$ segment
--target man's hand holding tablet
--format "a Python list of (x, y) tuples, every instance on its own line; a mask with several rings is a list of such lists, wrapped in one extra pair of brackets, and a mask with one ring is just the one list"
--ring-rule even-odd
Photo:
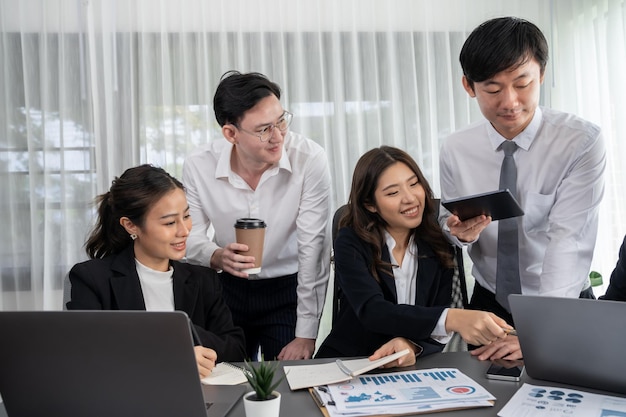
[(482, 215), (489, 217), (494, 221), (523, 215), (524, 212), (515, 198), (508, 190), (501, 190), (444, 201), (442, 201), (442, 205), (449, 211), (463, 221)]

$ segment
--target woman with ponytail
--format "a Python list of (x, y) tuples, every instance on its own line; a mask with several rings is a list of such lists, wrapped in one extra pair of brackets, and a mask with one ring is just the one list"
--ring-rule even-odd
[(110, 190), (97, 198), (98, 216), (96, 224), (86, 243), (86, 252), (91, 259), (74, 266), (70, 272), (71, 299), (67, 304), (67, 309), (174, 311), (184, 311), (189, 317), (202, 345), (194, 346), (200, 377), (208, 376), (217, 361), (242, 361), (245, 355), (243, 330), (233, 324), (231, 314), (222, 297), (222, 289), (215, 271), (205, 267), (179, 262), (185, 257), (187, 237), (192, 226), (188, 205), (183, 185), (164, 170), (150, 165), (141, 165), (127, 170), (119, 177), (113, 180)]

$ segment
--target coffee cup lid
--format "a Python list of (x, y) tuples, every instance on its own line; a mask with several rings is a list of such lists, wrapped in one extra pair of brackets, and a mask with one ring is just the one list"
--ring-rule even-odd
[(246, 229), (265, 228), (266, 226), (265, 222), (263, 220), (254, 218), (241, 218), (236, 220), (235, 227), (236, 228), (242, 229)]

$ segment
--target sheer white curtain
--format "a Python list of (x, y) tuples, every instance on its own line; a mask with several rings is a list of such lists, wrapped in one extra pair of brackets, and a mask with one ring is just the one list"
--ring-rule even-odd
[[(541, 102), (575, 112), (602, 125), (614, 155), (625, 154), (619, 138), (624, 136), (624, 85), (617, 73), (624, 68), (623, 0), (540, 1), (390, 0), (317, 0), (0, 0), (0, 180), (2, 184), (1, 218), (7, 223), (2, 229), (0, 309), (61, 309), (61, 279), (73, 264), (86, 258), (82, 246), (94, 219), (93, 198), (107, 189), (112, 179), (128, 167), (146, 162), (161, 166), (179, 177), (186, 154), (198, 145), (221, 137), (212, 112), (212, 95), (221, 75), (229, 69), (263, 72), (283, 87), (283, 105), (295, 114), (293, 129), (309, 136), (326, 148), (332, 171), (334, 207), (346, 202), (354, 163), (363, 152), (384, 143), (404, 148), (416, 158), (436, 191), (439, 187), (438, 150), (441, 141), (452, 131), (482, 116), (461, 87), (458, 54), (467, 33), (482, 21), (495, 16), (514, 15), (536, 22), (551, 40), (553, 57)], [(625, 181), (623, 169), (614, 160), (609, 167), (603, 224), (599, 239), (599, 254), (606, 254), (595, 268), (608, 275), (614, 264), (618, 238), (626, 232), (620, 213), (624, 206)], [(608, 31), (621, 30), (621, 45)]]
[(551, 89), (553, 107), (574, 113), (595, 123), (602, 127), (607, 149), (606, 189), (601, 209), (598, 237), (592, 268), (602, 273), (604, 277), (604, 286), (595, 289), (596, 295), (603, 294), (607, 287), (610, 274), (615, 265), (619, 247), (626, 233), (626, 166), (623, 161), (626, 156), (626, 80), (623, 73), (626, 68), (626, 2), (622, 0), (608, 0), (598, 1), (576, 0), (572, 1), (554, 1), (552, 32), (553, 38), (550, 68), (553, 73), (553, 85), (545, 85)]

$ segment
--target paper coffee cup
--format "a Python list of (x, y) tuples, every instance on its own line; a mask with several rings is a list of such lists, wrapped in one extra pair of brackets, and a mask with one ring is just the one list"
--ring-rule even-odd
[(266, 224), (262, 219), (248, 218), (239, 218), (235, 224), (236, 242), (247, 245), (249, 249), (248, 251), (239, 251), (240, 254), (255, 257), (255, 264), (254, 268), (244, 269), (241, 271), (250, 274), (257, 274), (261, 272), (263, 250)]

